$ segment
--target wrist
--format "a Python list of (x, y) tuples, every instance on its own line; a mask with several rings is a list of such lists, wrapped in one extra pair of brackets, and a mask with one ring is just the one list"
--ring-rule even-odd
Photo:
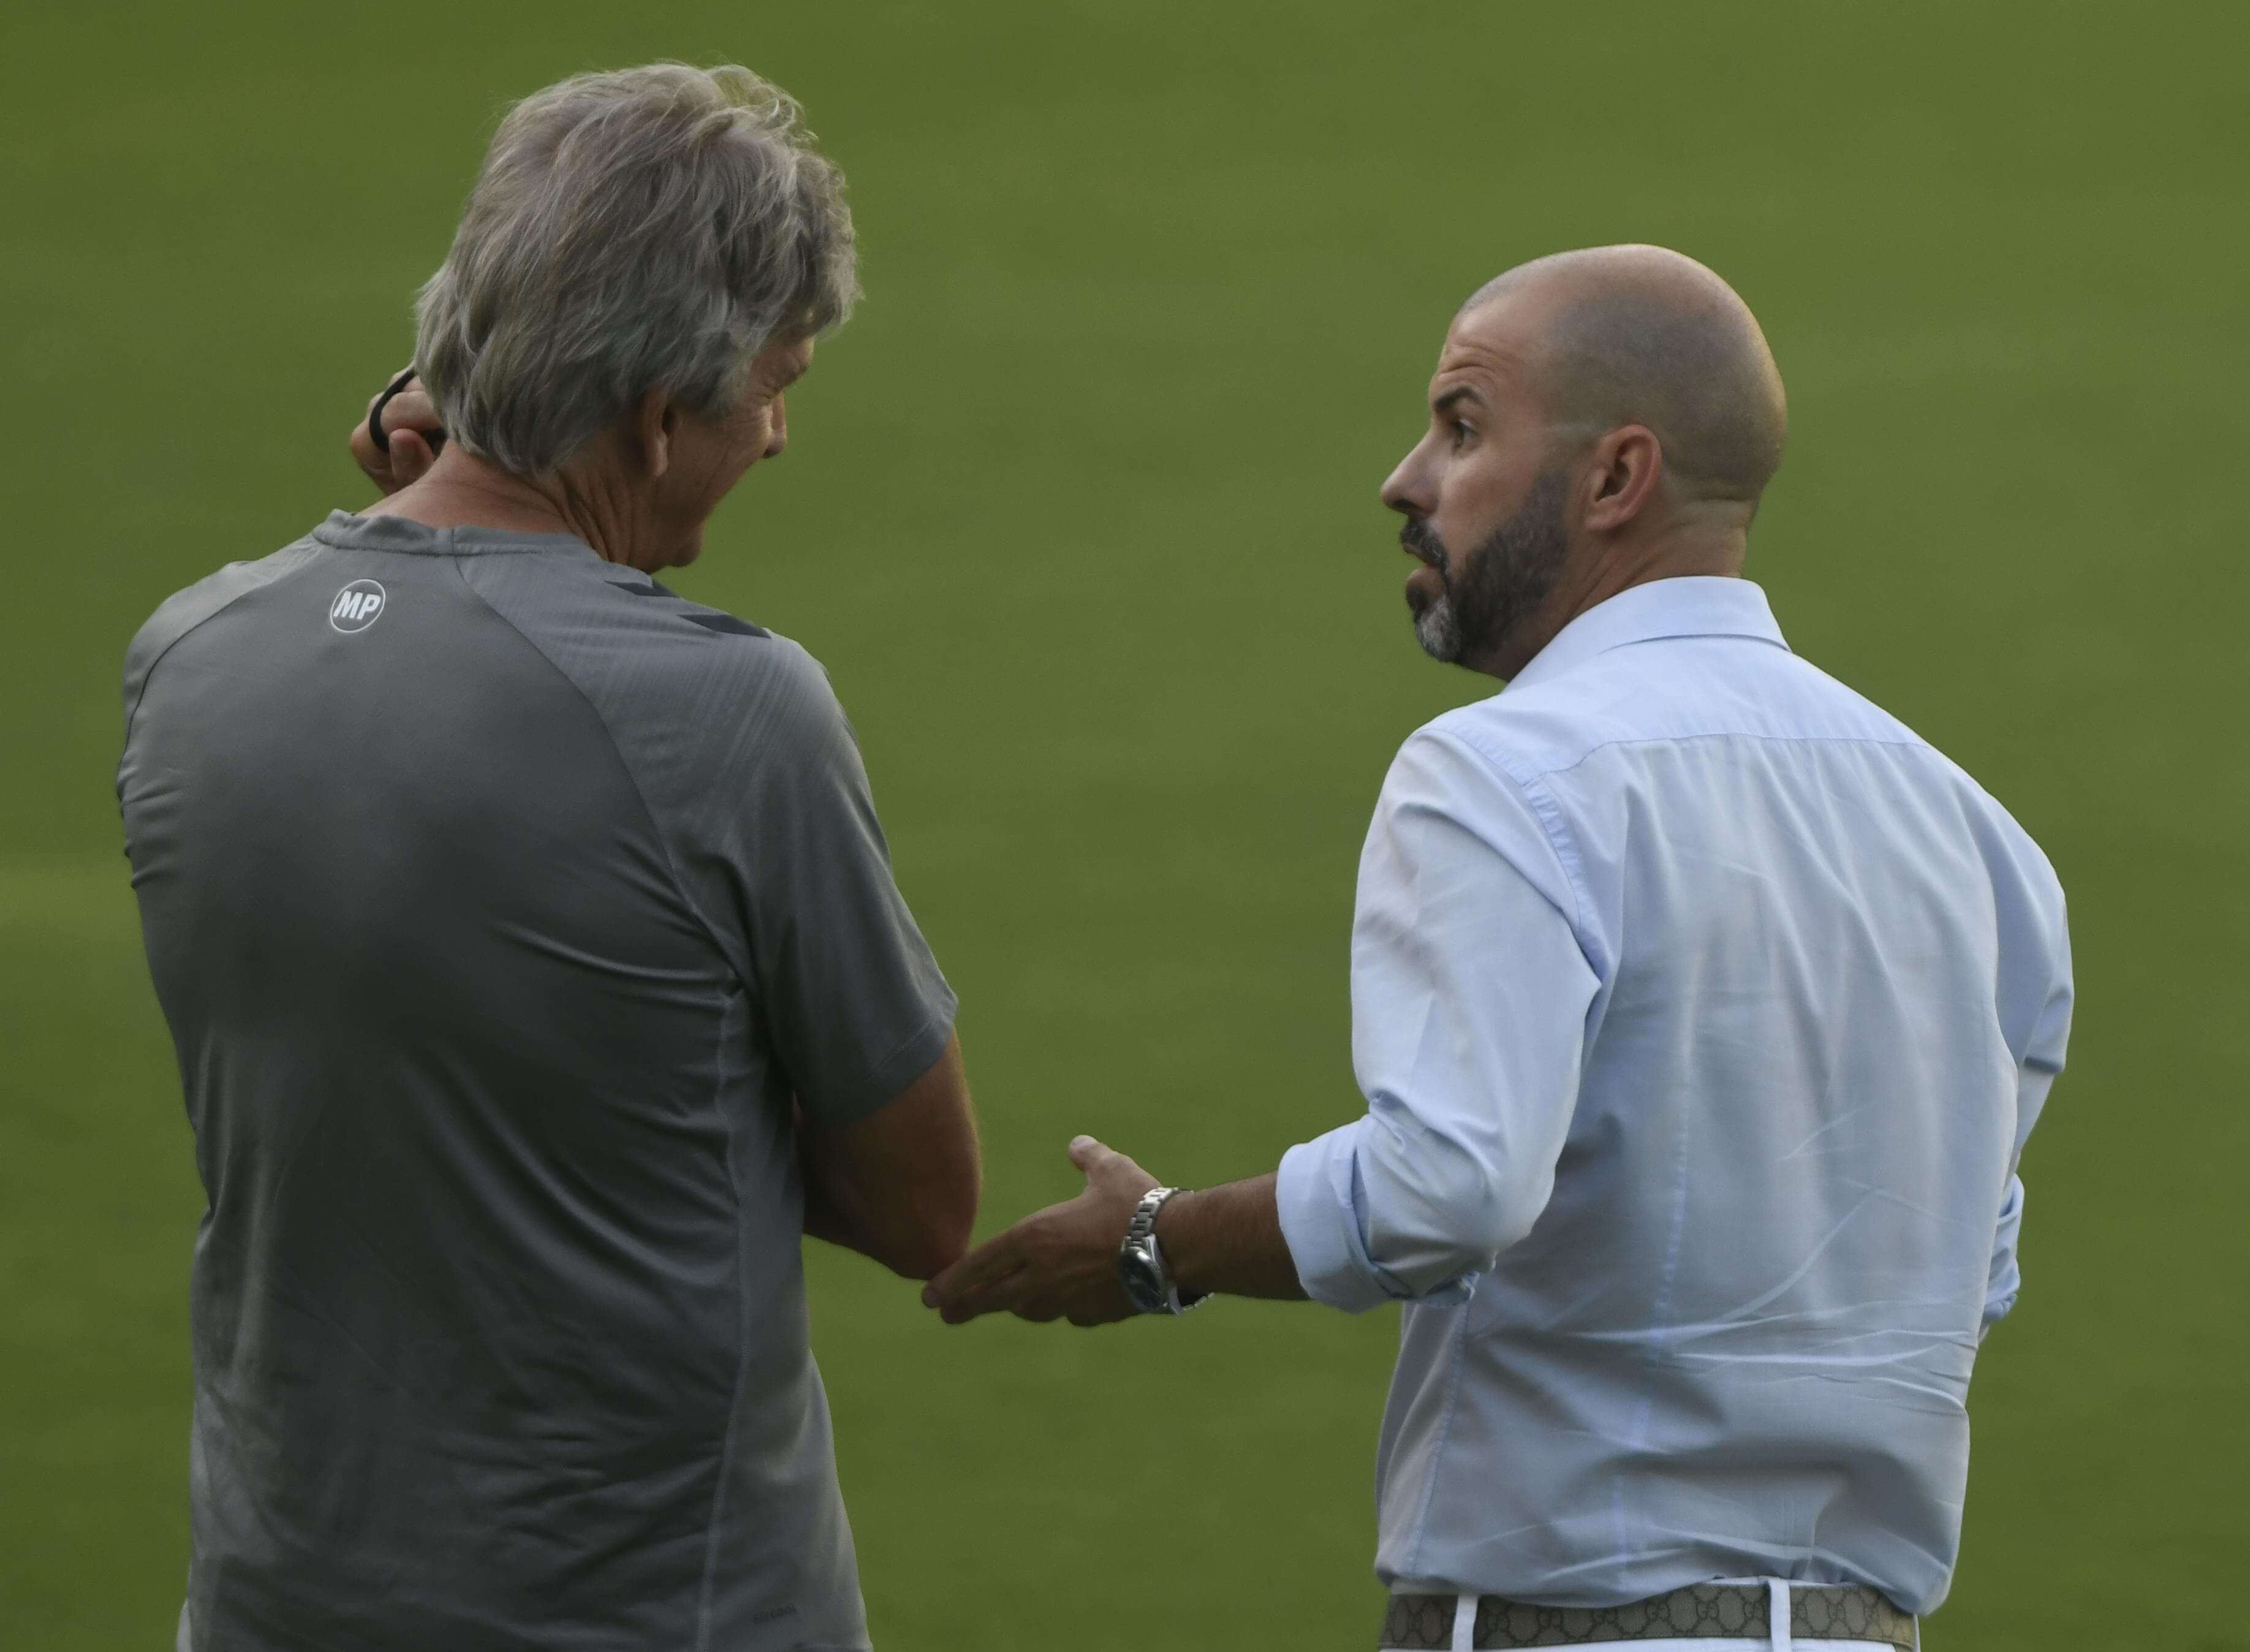
[(1167, 1273), (1184, 1303), (1198, 1302), (1211, 1293), (1209, 1286), (1200, 1275), (1200, 1265), (1204, 1260), (1195, 1240), (1194, 1206), (1206, 1197), (1205, 1190), (1177, 1189), (1159, 1208), (1151, 1229), (1160, 1246)]
[(1185, 1191), (1159, 1185), (1148, 1189), (1135, 1205), (1118, 1253), (1119, 1278), (1128, 1300), (1138, 1312), (1177, 1316), (1198, 1304), (1205, 1293), (1181, 1289), (1156, 1228), (1166, 1208), (1185, 1195)]

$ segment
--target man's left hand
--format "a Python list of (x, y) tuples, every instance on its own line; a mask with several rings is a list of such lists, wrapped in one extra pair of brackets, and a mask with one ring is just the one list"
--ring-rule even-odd
[(1158, 1182), (1135, 1162), (1087, 1136), (1072, 1142), (1068, 1157), (1087, 1179), (1080, 1196), (1036, 1213), (983, 1245), (929, 1283), (922, 1299), (949, 1324), (963, 1323), (984, 1314), (1004, 1311), (1037, 1323), (1064, 1317), (1081, 1328), (1111, 1323), (1135, 1314), (1124, 1291), (1119, 1268), (1120, 1250), (1138, 1199)]
[[(349, 450), (361, 469), (387, 496), (419, 480), (435, 461), (431, 437), (443, 435), (436, 404), (418, 379), (384, 405), (382, 423), (390, 446), (388, 452), (377, 448), (367, 427), (366, 413), (353, 427), (349, 440)], [(369, 398), (367, 413), (371, 414), (383, 392)]]

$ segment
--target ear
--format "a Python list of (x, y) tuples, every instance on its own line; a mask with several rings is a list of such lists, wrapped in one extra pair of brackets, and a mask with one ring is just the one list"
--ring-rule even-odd
[(1661, 482), (1664, 469), (1661, 445), (1654, 432), (1643, 425), (1625, 425), (1606, 433), (1594, 445), (1590, 467), (1592, 487), (1584, 525), (1591, 532), (1614, 532), (1625, 527), (1645, 510)]
[(669, 468), (670, 444), (680, 421), (679, 411), (662, 390), (650, 390), (640, 400), (634, 411), (633, 428), (646, 474), (652, 480), (662, 477)]

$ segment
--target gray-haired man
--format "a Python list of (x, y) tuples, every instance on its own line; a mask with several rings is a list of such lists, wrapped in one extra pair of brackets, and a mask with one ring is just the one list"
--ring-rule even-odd
[(809, 1353), (798, 1234), (810, 1231), (925, 1278), (963, 1249), (977, 1199), (977, 1155), (949, 991), (895, 888), (852, 737), (820, 668), (793, 643), (666, 591), (649, 575), (695, 556), (707, 515), (750, 465), (785, 446), (783, 393), (854, 295), (852, 229), (837, 172), (811, 149), (786, 97), (747, 72), (666, 66), (569, 80), (524, 102), (500, 128), (447, 261), (423, 293), (417, 355), (450, 441), (397, 443), (399, 492), (260, 561), (232, 565), (165, 603), (131, 646), (120, 794), (154, 979), (176, 1042), (209, 1206), (195, 1251), (192, 1566), (178, 1644), (204, 1652), (864, 1649), (867, 1641), (819, 1377)]

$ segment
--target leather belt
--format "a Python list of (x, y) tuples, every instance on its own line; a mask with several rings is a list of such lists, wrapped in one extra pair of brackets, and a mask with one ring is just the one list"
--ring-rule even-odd
[[(1597, 1608), (1535, 1606), (1489, 1596), (1478, 1600), (1472, 1645), (1478, 1651), (1674, 1638), (1770, 1639), (1770, 1591), (1762, 1584), (1695, 1584), (1641, 1601)], [(1873, 1588), (1859, 1586), (1790, 1586), (1790, 1636), (1796, 1641), (1862, 1641), (1885, 1643), (1909, 1652), (1916, 1646), (1915, 1620)], [(1452, 1649), (1458, 1595), (1406, 1593), (1391, 1596), (1381, 1643), (1383, 1649)]]

